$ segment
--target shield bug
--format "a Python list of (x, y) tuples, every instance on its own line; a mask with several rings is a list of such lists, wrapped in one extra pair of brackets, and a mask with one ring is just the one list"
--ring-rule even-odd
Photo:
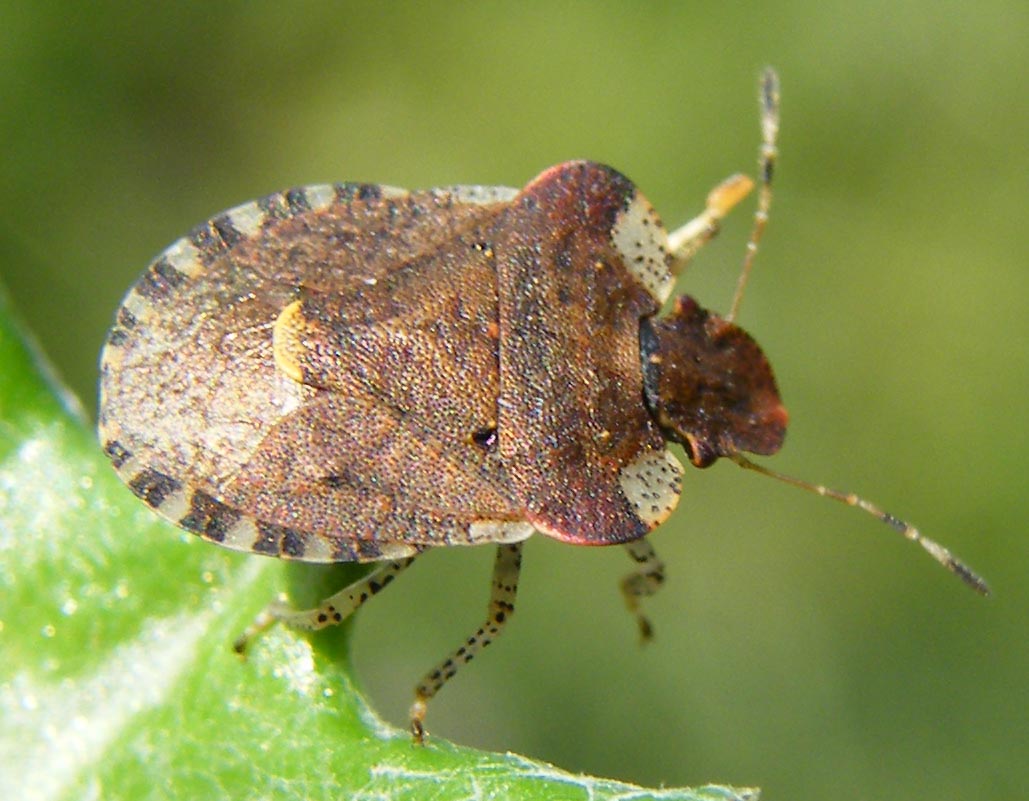
[(912, 527), (859, 497), (782, 476), (746, 459), (742, 452), (771, 455), (781, 447), (788, 420), (768, 361), (758, 344), (733, 322), (770, 206), (778, 117), (778, 79), (768, 70), (761, 82), (762, 139), (758, 209), (732, 310), (721, 318), (685, 295), (660, 317), (679, 271), (717, 231), (722, 217), (754, 187), (750, 178), (735, 175), (713, 190), (701, 215), (669, 234), (644, 196), (620, 172), (592, 162), (568, 162), (546, 170), (523, 189), (463, 186), (412, 192), (369, 183), (311, 186), (276, 194), (217, 215), (162, 252), (127, 295), (103, 349), (99, 432), (104, 449), (128, 487), (160, 515), (201, 537), (231, 549), (308, 562), (382, 562), (370, 574), (308, 611), (272, 606), (252, 632), (273, 620), (312, 630), (339, 623), (431, 547), (493, 543), (497, 553), (487, 617), (482, 626), (417, 685), (411, 728), (420, 741), (427, 702), (460, 668), (496, 637), (513, 613), (523, 541), (535, 531), (574, 545), (624, 545), (637, 565), (621, 589), (645, 639), (651, 630), (638, 605), (662, 583), (665, 570), (646, 537), (671, 514), (679, 498), (683, 468), (666, 443), (680, 443), (691, 463), (704, 468), (721, 457), (865, 510), (921, 546), (981, 593), (987, 585), (952, 555)]

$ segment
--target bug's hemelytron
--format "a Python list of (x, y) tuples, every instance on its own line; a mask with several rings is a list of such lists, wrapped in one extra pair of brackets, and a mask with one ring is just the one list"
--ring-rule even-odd
[[(535, 531), (573, 544), (624, 544), (638, 566), (621, 587), (645, 638), (651, 630), (638, 604), (663, 581), (663, 566), (645, 537), (676, 508), (683, 468), (665, 444), (678, 441), (697, 467), (725, 457), (762, 472), (740, 452), (771, 454), (781, 447), (787, 420), (768, 361), (752, 338), (733, 323), (747, 272), (767, 217), (778, 116), (778, 87), (770, 70), (762, 81), (761, 195), (744, 271), (731, 312), (724, 320), (683, 295), (665, 317), (657, 316), (682, 268), (717, 231), (720, 219), (754, 186), (750, 178), (734, 176), (712, 191), (701, 215), (669, 235), (637, 187), (615, 170), (592, 162), (568, 162), (545, 171), (524, 188), (461, 186), (413, 192), (373, 184), (322, 184), (275, 194), (216, 216), (164, 251), (125, 297), (103, 351), (99, 432), (104, 449), (130, 490), (162, 516), (212, 542), (233, 549), (310, 562), (382, 561), (370, 575), (305, 612), (273, 607), (265, 618), (311, 630), (339, 623), (430, 547), (494, 543), (498, 551), (485, 623), (419, 684), (411, 714), (413, 734), (421, 740), (426, 703), (460, 667), (498, 634), (513, 612), (523, 541)], [(982, 592), (982, 580), (917, 531), (857, 497), (786, 479), (865, 509), (916, 541)]]

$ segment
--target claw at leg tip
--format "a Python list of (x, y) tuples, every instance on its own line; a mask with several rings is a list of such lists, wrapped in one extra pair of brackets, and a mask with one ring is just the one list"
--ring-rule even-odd
[(654, 634), (652, 625), (647, 617), (640, 616), (638, 618), (638, 622), (641, 646), (644, 646), (653, 640)]
[(426, 733), (424, 726), (424, 720), (426, 713), (426, 704), (423, 698), (417, 698), (410, 709), (410, 729), (414, 744), (420, 746), (424, 746)]

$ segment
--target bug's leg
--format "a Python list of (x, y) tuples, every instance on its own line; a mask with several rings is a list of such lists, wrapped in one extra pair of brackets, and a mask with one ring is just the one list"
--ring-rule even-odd
[(754, 181), (746, 175), (734, 174), (713, 189), (708, 194), (704, 211), (681, 227), (669, 233), (669, 248), (672, 258), (672, 273), (679, 274), (699, 250), (717, 234), (720, 229), (720, 223), (730, 210), (750, 193), (754, 186)]
[(394, 578), (415, 560), (414, 556), (384, 563), (365, 577), (351, 584), (320, 602), (317, 607), (306, 610), (295, 610), (280, 601), (275, 601), (259, 614), (255, 620), (235, 642), (234, 647), (237, 653), (244, 653), (249, 642), (276, 622), (282, 622), (293, 628), (313, 631), (341, 623), (369, 599), (388, 585)]
[(636, 617), (642, 642), (645, 643), (653, 637), (653, 630), (648, 618), (639, 610), (641, 599), (654, 594), (664, 581), (664, 565), (646, 538), (642, 538), (625, 544), (631, 558), (640, 566), (637, 570), (625, 576), (621, 584), (621, 590), (628, 609)]
[(498, 545), (493, 571), (491, 593), (486, 621), (466, 642), (425, 675), (415, 690), (415, 699), (410, 712), (410, 725), (415, 741), (420, 744), (424, 742), (425, 731), (423, 725), (428, 701), (456, 674), (460, 666), (472, 660), (477, 652), (489, 645), (498, 635), (513, 613), (521, 561), (522, 543)]

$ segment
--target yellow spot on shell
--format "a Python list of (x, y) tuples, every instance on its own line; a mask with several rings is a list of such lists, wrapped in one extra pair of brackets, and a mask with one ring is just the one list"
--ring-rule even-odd
[(276, 320), (273, 329), (273, 353), (276, 366), (289, 377), (298, 382), (303, 382), (303, 373), (300, 361), (303, 349), (302, 337), (306, 330), (306, 326), (302, 317), (302, 301), (297, 300), (285, 307)]

